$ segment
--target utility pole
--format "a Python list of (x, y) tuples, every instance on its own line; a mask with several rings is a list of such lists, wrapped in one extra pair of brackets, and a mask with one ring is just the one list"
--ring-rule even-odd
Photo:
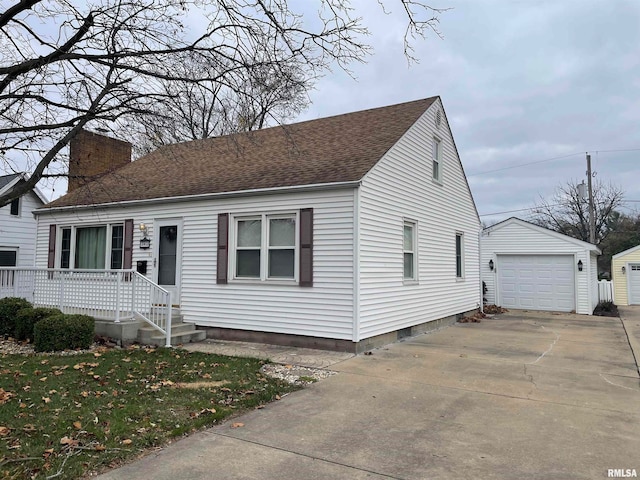
[(587, 164), (587, 172), (589, 201), (589, 231), (590, 243), (596, 245), (595, 226), (595, 211), (593, 198), (592, 183), (591, 156), (587, 152), (586, 156)]

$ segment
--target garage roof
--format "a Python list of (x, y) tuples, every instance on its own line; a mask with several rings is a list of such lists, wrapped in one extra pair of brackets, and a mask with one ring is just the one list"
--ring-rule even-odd
[(510, 218), (486, 228), (482, 231), (488, 233), (500, 229), (509, 225), (516, 224), (547, 234), (574, 244), (586, 250), (589, 250), (595, 252), (599, 255), (603, 252), (595, 245), (560, 233), (549, 229), (515, 217), (510, 217)]

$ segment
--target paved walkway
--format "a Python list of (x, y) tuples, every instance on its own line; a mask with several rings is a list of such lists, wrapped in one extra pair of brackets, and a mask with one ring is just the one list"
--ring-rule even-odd
[(267, 359), (275, 363), (295, 365), (316, 368), (326, 368), (355, 356), (354, 354), (313, 349), (281, 346), (257, 343), (224, 341), (207, 339), (201, 342), (186, 344), (181, 347), (187, 350), (233, 356)]
[[(340, 373), (242, 417), (243, 428), (232, 428), (229, 422), (190, 436), (144, 458), (99, 477), (103, 480), (153, 478), (157, 480), (192, 479), (432, 479), (504, 479), (588, 479), (607, 478), (607, 469), (640, 469), (640, 378), (623, 322), (618, 318), (590, 317), (577, 315), (513, 312), (474, 324), (457, 325), (338, 362), (329, 367)], [(625, 325), (639, 326), (629, 317), (625, 311)]]

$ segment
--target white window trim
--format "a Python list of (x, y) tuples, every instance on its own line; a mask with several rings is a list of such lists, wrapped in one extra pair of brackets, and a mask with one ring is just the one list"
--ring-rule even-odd
[[(418, 284), (418, 245), (418, 222), (410, 219), (404, 219), (402, 227), (402, 271), (403, 283), (406, 285), (413, 285)], [(404, 256), (407, 252), (413, 254), (413, 278), (406, 278), (404, 275)], [(404, 226), (409, 226), (413, 228), (413, 251), (408, 251), (404, 249)]]
[(462, 275), (458, 276), (457, 271), (457, 254), (455, 255), (456, 279), (457, 281), (461, 281), (465, 280), (465, 241), (464, 237), (465, 237), (463, 232), (456, 232), (455, 237), (454, 252), (457, 244), (457, 238), (460, 237), (460, 266), (461, 274)]
[[(432, 173), (432, 181), (442, 186), (443, 182), (443, 164), (442, 160), (443, 154), (442, 155), (443, 143), (440, 138), (434, 136), (432, 139), (431, 159)], [(438, 145), (437, 154), (437, 158), (433, 158), (433, 152), (436, 142)], [(438, 166), (437, 170), (438, 174), (437, 176), (435, 175), (434, 162), (437, 162)]]
[(55, 262), (56, 268), (61, 268), (62, 252), (62, 233), (64, 229), (71, 229), (70, 244), (69, 266), (68, 270), (75, 270), (76, 233), (78, 229), (97, 227), (106, 227), (106, 231), (105, 270), (111, 270), (111, 253), (113, 229), (114, 226), (122, 226), (123, 232), (122, 265), (124, 265), (124, 222), (112, 222), (114, 223), (100, 224), (74, 225), (63, 225), (58, 227), (56, 234), (56, 255)]
[[(228, 276), (229, 282), (233, 282), (251, 284), (295, 285), (299, 284), (299, 263), (300, 249), (299, 226), (299, 211), (287, 211), (283, 212), (267, 212), (229, 215), (229, 223)], [(268, 254), (270, 249), (290, 249), (290, 247), (269, 247), (268, 243), (269, 235), (269, 219), (283, 219), (286, 218), (293, 218), (295, 222), (294, 269), (294, 278), (268, 277)], [(238, 221), (247, 220), (253, 220), (261, 219), (260, 273), (260, 277), (238, 277), (236, 268), (237, 264), (237, 237)]]

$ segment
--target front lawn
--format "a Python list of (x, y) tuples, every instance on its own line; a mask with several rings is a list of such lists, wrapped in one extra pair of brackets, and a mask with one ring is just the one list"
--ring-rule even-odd
[(73, 355), (0, 355), (0, 478), (20, 479), (49, 477), (70, 479), (118, 465), (139, 455), (149, 448), (165, 444), (171, 439), (201, 428), (215, 424), (243, 410), (258, 407), (298, 388), (259, 373), (264, 362), (256, 359), (228, 357), (174, 349), (133, 348), (125, 350), (111, 350)]

